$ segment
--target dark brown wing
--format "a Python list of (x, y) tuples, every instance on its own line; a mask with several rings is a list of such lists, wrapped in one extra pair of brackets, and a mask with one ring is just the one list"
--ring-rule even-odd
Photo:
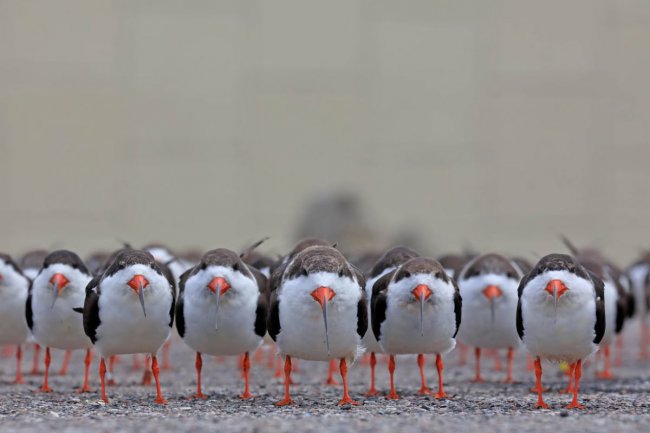
[(99, 292), (99, 287), (100, 277), (98, 276), (92, 279), (88, 284), (86, 288), (86, 294), (83, 311), (83, 321), (84, 331), (94, 345), (97, 341), (96, 334), (97, 329), (100, 324), (99, 312), (99, 308), (98, 304), (100, 295)]
[(381, 326), (386, 317), (387, 299), (387, 288), (395, 272), (396, 271), (391, 271), (380, 278), (374, 283), (372, 292), (371, 305), (371, 315), (372, 329), (376, 339), (380, 342), (380, 334)]
[(595, 293), (596, 310), (595, 333), (595, 337), (593, 341), (596, 345), (600, 343), (604, 335), (606, 323), (605, 313), (604, 290), (604, 282), (592, 272), (588, 271), (590, 277), (594, 285)]
[(273, 290), (270, 295), (270, 307), (268, 311), (267, 326), (267, 330), (272, 339), (276, 342), (277, 335), (281, 332), (279, 313), (279, 307), (278, 290)]
[(455, 289), (454, 294), (454, 308), (456, 328), (454, 334), (454, 339), (458, 332), (461, 323), (462, 305), (462, 299), (460, 293), (459, 288), (454, 279), (450, 278), (450, 280)]

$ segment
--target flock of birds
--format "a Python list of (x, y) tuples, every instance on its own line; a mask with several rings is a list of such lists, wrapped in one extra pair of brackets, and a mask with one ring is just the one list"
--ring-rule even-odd
[[(348, 393), (347, 369), (363, 352), (370, 366), (369, 396), (378, 394), (374, 381), (378, 354), (386, 354), (391, 383), (386, 399), (399, 399), (394, 383), (395, 355), (415, 354), (421, 377), (420, 393), (446, 398), (443, 382), (443, 356), (459, 345), (462, 354), (474, 347), (477, 382), (482, 380), (480, 362), (482, 353), (506, 350), (508, 359), (506, 382), (512, 382), (513, 351), (522, 346), (528, 351), (530, 369), (534, 371), (538, 408), (548, 408), (543, 399), (542, 360), (567, 363), (569, 376), (570, 408), (582, 408), (577, 398), (584, 359), (601, 350), (605, 367), (597, 376), (611, 379), (610, 349), (619, 341), (625, 320), (647, 312), (650, 281), (650, 255), (645, 255), (623, 272), (596, 250), (575, 248), (566, 240), (572, 254), (548, 254), (534, 265), (521, 258), (511, 258), (492, 253), (479, 255), (447, 255), (435, 259), (422, 256), (409, 247), (397, 246), (380, 254), (372, 253), (348, 259), (331, 242), (311, 237), (300, 241), (287, 255), (274, 259), (256, 251), (261, 241), (240, 253), (225, 249), (214, 249), (200, 256), (177, 258), (166, 248), (155, 244), (139, 250), (126, 246), (110, 254), (96, 253), (84, 261), (76, 254), (68, 250), (30, 252), (17, 262), (5, 254), (0, 254), (0, 345), (17, 346), (16, 382), (22, 382), (22, 346), (29, 343), (45, 347), (44, 374), (40, 391), (49, 392), (50, 348), (66, 350), (63, 370), (67, 370), (72, 350), (85, 350), (85, 373), (81, 392), (89, 392), (89, 371), (95, 350), (100, 357), (101, 398), (108, 403), (105, 385), (113, 383), (112, 370), (118, 355), (147, 354), (144, 382), (156, 381), (156, 403), (165, 403), (160, 385), (158, 355), (162, 351), (165, 364), (174, 323), (181, 340), (196, 353), (197, 398), (206, 398), (201, 389), (202, 354), (218, 356), (239, 355), (245, 388), (241, 398), (251, 398), (249, 379), (251, 355), (266, 342), (284, 362), (285, 396), (277, 405), (291, 405), (292, 360), (328, 361), (330, 383), (338, 365), (344, 390), (339, 404), (357, 404)], [(424, 355), (434, 355), (439, 387), (435, 393), (425, 384)], [(640, 349), (645, 353), (650, 335), (644, 324)]]

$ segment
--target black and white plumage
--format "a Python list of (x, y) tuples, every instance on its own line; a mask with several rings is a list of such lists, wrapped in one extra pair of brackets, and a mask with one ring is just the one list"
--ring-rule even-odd
[(77, 254), (66, 250), (59, 250), (51, 253), (46, 256), (39, 272), (33, 281), (26, 304), (26, 318), (36, 342), (46, 347), (44, 381), (40, 391), (51, 392), (48, 382), (49, 368), (51, 360), (50, 348), (67, 350), (86, 349), (86, 372), (83, 386), (80, 391), (84, 392), (89, 391), (88, 380), (88, 370), (90, 365), (92, 343), (84, 333), (82, 316), (75, 309), (82, 305), (84, 300), (85, 287), (92, 278), (89, 271)]
[(380, 277), (373, 286), (372, 299), (372, 330), (380, 346), (390, 355), (389, 364), (391, 390), (386, 398), (393, 399), (399, 398), (395, 390), (393, 377), (395, 367), (394, 354), (418, 354), (422, 385), (419, 394), (430, 394), (425, 382), (423, 366), (423, 354), (435, 354), (439, 377), (439, 390), (435, 398), (446, 397), (442, 383), (442, 355), (452, 350), (455, 346), (455, 338), (461, 322), (462, 301), (458, 288), (439, 263), (433, 259), (417, 257), (407, 261), (396, 269)]
[(604, 356), (604, 369), (596, 373), (597, 377), (604, 379), (613, 379), (613, 373), (611, 372), (610, 357), (610, 346), (614, 341), (617, 335), (622, 331), (627, 312), (628, 299), (625, 295), (623, 287), (619, 283), (614, 277), (609, 268), (603, 260), (598, 260), (594, 257), (588, 258), (584, 258), (579, 255), (575, 259), (590, 272), (599, 278), (603, 283), (604, 291), (605, 329), (600, 345), (601, 350)]
[(250, 352), (255, 351), (262, 343), (265, 335), (268, 305), (267, 279), (260, 271), (245, 264), (238, 254), (226, 249), (216, 249), (206, 253), (198, 264), (182, 275), (176, 311), (176, 326), (179, 334), (185, 343), (196, 352), (197, 386), (196, 398), (206, 398), (201, 389), (201, 380), (202, 354), (217, 355), (237, 355), (244, 354), (243, 367), (245, 378), (245, 389), (240, 398), (252, 398), (249, 390)]
[(278, 284), (272, 287), (268, 329), (270, 336), (276, 341), (279, 353), (285, 357), (285, 399), (277, 404), (283, 405), (292, 403), (289, 392), (291, 365), (291, 357), (309, 360), (326, 361), (333, 359), (339, 359), (344, 388), (344, 394), (339, 404), (355, 404), (348, 394), (347, 381), (347, 364), (354, 361), (362, 350), (361, 341), (367, 329), (367, 311), (365, 294), (363, 290), (364, 278), (360, 271), (350, 265), (342, 254), (333, 247), (318, 245), (303, 249), (284, 264), (279, 274), (271, 277)]
[(22, 345), (26, 342), (30, 335), (25, 313), (25, 307), (30, 285), (30, 280), (24, 275), (10, 256), (6, 254), (0, 253), (0, 345), (15, 345), (17, 348), (16, 355), (17, 365), (16, 370), (15, 383), (23, 383), (21, 367), (22, 349)]
[[(368, 318), (368, 322), (372, 324), (372, 313), (371, 302), (375, 282), (388, 273), (393, 271), (406, 262), (411, 259), (420, 256), (417, 252), (409, 247), (401, 246), (391, 248), (380, 256), (369, 272), (365, 286), (365, 291), (367, 302)], [(370, 372), (371, 374), (370, 387), (366, 394), (368, 396), (373, 396), (378, 394), (375, 384), (376, 353), (383, 353), (384, 349), (379, 344), (373, 332), (367, 332), (363, 338), (363, 344), (367, 352), (370, 352)]]
[(522, 276), (518, 268), (507, 258), (498, 254), (490, 253), (477, 256), (466, 264), (457, 279), (458, 284), (463, 301), (463, 314), (464, 320), (458, 336), (459, 341), (475, 349), (476, 363), (476, 375), (474, 380), (478, 382), (482, 381), (480, 366), (481, 349), (508, 349), (508, 362), (506, 382), (512, 382), (513, 350), (519, 346), (520, 342), (516, 329), (515, 320), (518, 298), (517, 289)]
[(95, 278), (87, 285), (83, 314), (85, 332), (92, 341), (101, 356), (100, 375), (102, 386), (102, 399), (107, 402), (105, 390), (105, 359), (113, 355), (145, 353), (152, 356), (152, 369), (157, 388), (156, 403), (165, 403), (160, 388), (158, 363), (156, 354), (169, 335), (173, 323), (175, 298), (174, 288), (161, 268), (150, 253), (138, 250), (125, 249), (120, 251), (102, 275)]
[(518, 290), (519, 298), (516, 321), (518, 333), (527, 349), (535, 359), (536, 387), (538, 394), (537, 407), (548, 408), (542, 398), (541, 377), (542, 373), (541, 360), (563, 361), (570, 364), (574, 395), (569, 408), (583, 407), (577, 401), (579, 383), (582, 369), (582, 360), (596, 351), (604, 335), (606, 325), (604, 284), (595, 274), (591, 273), (570, 256), (561, 254), (551, 254), (542, 258), (531, 271), (522, 279)]

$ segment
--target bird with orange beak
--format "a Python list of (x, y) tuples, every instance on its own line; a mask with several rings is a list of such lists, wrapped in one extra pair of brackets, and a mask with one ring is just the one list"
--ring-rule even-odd
[(542, 258), (536, 265), (522, 280), (518, 289), (519, 298), (516, 319), (517, 331), (527, 349), (535, 359), (534, 366), (536, 377), (536, 390), (538, 394), (537, 408), (549, 408), (542, 398), (542, 360), (568, 363), (573, 394), (573, 398), (568, 408), (583, 408), (578, 401), (579, 382), (582, 374), (582, 361), (597, 350), (605, 332), (605, 292), (604, 283), (595, 274), (591, 273), (570, 256), (561, 254), (551, 254)]
[(417, 354), (417, 360), (420, 371), (421, 382), (420, 395), (434, 394), (426, 384), (424, 369), (424, 354), (435, 354), (438, 373), (438, 392), (433, 395), (437, 398), (446, 398), (443, 383), (443, 364), (442, 355), (452, 350), (456, 346), (455, 337), (460, 325), (462, 304), (459, 291), (455, 283), (446, 273), (440, 263), (431, 258), (417, 257), (407, 261), (396, 269), (379, 278), (373, 286), (372, 301), (372, 330), (379, 344), (389, 356), (390, 391), (386, 399), (398, 399), (394, 384), (395, 354)]
[(123, 249), (118, 252), (103, 274), (94, 278), (87, 286), (83, 312), (83, 323), (85, 332), (101, 355), (99, 370), (102, 390), (101, 396), (104, 401), (109, 402), (105, 391), (106, 359), (114, 355), (143, 353), (151, 356), (151, 368), (156, 384), (157, 395), (155, 403), (166, 404), (161, 392), (157, 354), (160, 348), (169, 335), (173, 323), (175, 298), (175, 290), (173, 285), (150, 253), (144, 251), (129, 249)]
[(10, 256), (6, 254), (0, 253), (0, 345), (16, 345), (16, 368), (15, 383), (23, 383), (21, 366), (22, 354), (22, 346), (27, 340), (30, 334), (25, 315), (25, 305), (30, 284), (30, 280), (25, 276)]
[(66, 250), (58, 250), (47, 255), (39, 272), (33, 281), (27, 301), (26, 315), (28, 324), (37, 343), (46, 348), (45, 355), (45, 372), (43, 384), (40, 390), (44, 392), (51, 392), (49, 385), (49, 369), (51, 361), (51, 348), (67, 350), (86, 349), (84, 382), (80, 392), (89, 392), (88, 373), (92, 357), (92, 344), (89, 338), (84, 333), (82, 317), (75, 309), (84, 303), (85, 289), (92, 278), (89, 271), (77, 254)]
[[(374, 285), (380, 278), (396, 269), (410, 259), (420, 256), (417, 252), (410, 248), (403, 246), (396, 246), (386, 251), (377, 261), (369, 272), (365, 287), (366, 299), (371, 300)], [(373, 332), (366, 332), (363, 340), (363, 344), (366, 351), (370, 353), (370, 386), (365, 396), (374, 396), (378, 394), (375, 384), (376, 353), (383, 353), (384, 349), (379, 344)], [(371, 302), (368, 302), (368, 321), (372, 324), (372, 319)]]
[(292, 358), (319, 361), (338, 360), (343, 384), (343, 396), (338, 405), (357, 404), (349, 395), (347, 377), (348, 367), (362, 351), (361, 341), (367, 329), (367, 311), (365, 294), (363, 290), (364, 278), (361, 272), (350, 264), (343, 255), (333, 247), (317, 245), (303, 249), (292, 257), (281, 269), (281, 275), (272, 276), (272, 281), (277, 281), (277, 286), (272, 286), (269, 317), (267, 325), (270, 336), (276, 341), (280, 356), (285, 356), (285, 398), (276, 404), (285, 405), (293, 403), (290, 394), (289, 386), (291, 382)]
[(176, 327), (180, 336), (187, 345), (196, 352), (197, 390), (194, 398), (207, 398), (202, 391), (201, 384), (202, 354), (219, 356), (244, 355), (243, 366), (245, 389), (239, 398), (248, 399), (253, 397), (249, 389), (250, 353), (255, 351), (262, 343), (266, 330), (267, 308), (268, 303), (267, 280), (261, 272), (245, 264), (237, 253), (226, 249), (216, 249), (207, 252), (196, 266), (188, 270), (181, 276), (179, 296), (176, 306)]
[(512, 382), (512, 371), (514, 351), (520, 344), (515, 325), (515, 318), (518, 298), (517, 289), (522, 276), (518, 268), (507, 258), (498, 254), (491, 253), (478, 256), (466, 264), (457, 279), (458, 284), (463, 301), (463, 323), (457, 338), (466, 345), (475, 348), (476, 370), (474, 382), (483, 382), (480, 366), (481, 350), (486, 349), (507, 349), (507, 368), (506, 383)]

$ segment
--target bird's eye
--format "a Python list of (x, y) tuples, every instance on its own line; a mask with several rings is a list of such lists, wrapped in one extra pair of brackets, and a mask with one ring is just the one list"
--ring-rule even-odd
[(150, 264), (150, 268), (155, 270), (155, 265), (156, 264), (152, 263)]
[(344, 272), (341, 268), (341, 270), (339, 270), (338, 274), (339, 278), (342, 278), (344, 276)]
[(235, 263), (232, 268), (234, 272), (239, 272), (240, 268), (239, 263)]
[(118, 264), (118, 269), (121, 270), (125, 269), (125, 265), (123, 263), (119, 263), (121, 264)]
[(307, 268), (301, 268), (300, 275), (305, 276), (309, 275), (308, 274), (308, 273), (306, 269)]
[(411, 277), (411, 273), (408, 271), (404, 271), (403, 273), (403, 277), (405, 278), (409, 278)]
[(80, 266), (76, 263), (73, 263), (72, 266), (73, 269), (78, 269), (79, 267)]
[(47, 269), (49, 266), (48, 262), (47, 264), (46, 262), (43, 266), (43, 269)]

